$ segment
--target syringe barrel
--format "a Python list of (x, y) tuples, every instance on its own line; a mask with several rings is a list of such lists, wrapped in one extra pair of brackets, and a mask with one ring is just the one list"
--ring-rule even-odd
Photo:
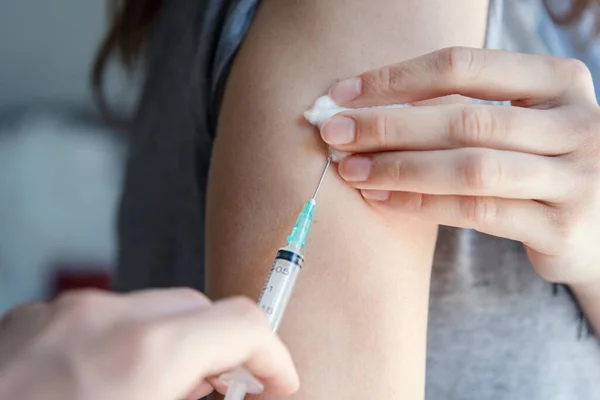
[(289, 248), (282, 248), (278, 252), (260, 296), (258, 303), (259, 305), (267, 315), (268, 321), (274, 332), (277, 331), (285, 310), (291, 297), (300, 270), (304, 261), (303, 257), (300, 253)]

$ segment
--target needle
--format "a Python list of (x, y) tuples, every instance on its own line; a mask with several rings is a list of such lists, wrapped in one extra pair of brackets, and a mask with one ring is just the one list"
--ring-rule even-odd
[(332, 160), (331, 161), (331, 157), (328, 157), (326, 166), (322, 174), (317, 187), (312, 198), (312, 200), (315, 200), (319, 190), (322, 184), (324, 179)]

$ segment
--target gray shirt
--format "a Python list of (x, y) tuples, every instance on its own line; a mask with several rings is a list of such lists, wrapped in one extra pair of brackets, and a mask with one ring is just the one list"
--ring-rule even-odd
[[(130, 153), (119, 220), (120, 264), (117, 288), (122, 290), (180, 285), (202, 288), (204, 281), (204, 194), (215, 121), (219, 108), (222, 89), (231, 60), (251, 21), (257, 0), (181, 0), (168, 3), (151, 41), (146, 81), (138, 111), (131, 130)], [(426, 397), (430, 400), (497, 399), (549, 400), (600, 399), (600, 347), (594, 337), (586, 334), (577, 306), (566, 288), (549, 285), (534, 273), (520, 244), (467, 230), (441, 228), (433, 269), (429, 318)], [(510, 8), (498, 0), (492, 2), (488, 35), (488, 46), (534, 51), (540, 44), (528, 30), (539, 29), (540, 22), (519, 22), (522, 12), (506, 18), (516, 8), (540, 2), (531, 0), (512, 2)], [(506, 30), (519, 35), (512, 37), (503, 34), (507, 24), (512, 26)], [(513, 48), (515, 43), (530, 46), (525, 48)]]
[(532, 269), (521, 244), (468, 230), (441, 228), (433, 268), (429, 317), (427, 369), (427, 399), (490, 399), (549, 400), (600, 399), (600, 348), (594, 336), (587, 335), (586, 326), (581, 323), (576, 305), (564, 287), (551, 285), (541, 279)]

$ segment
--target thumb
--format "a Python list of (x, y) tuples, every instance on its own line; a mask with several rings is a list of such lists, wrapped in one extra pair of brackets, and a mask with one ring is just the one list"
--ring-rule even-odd
[(288, 350), (273, 332), (268, 324), (263, 311), (251, 300), (243, 298), (232, 298), (214, 303), (212, 306), (166, 319), (164, 323), (164, 331), (170, 356), (169, 369), (174, 374), (166, 381), (170, 388), (169, 392), (176, 396), (185, 396), (201, 381), (207, 377), (214, 376), (239, 366), (244, 365), (255, 376), (264, 383), (266, 391), (281, 395), (290, 395), (299, 389), (299, 379)]

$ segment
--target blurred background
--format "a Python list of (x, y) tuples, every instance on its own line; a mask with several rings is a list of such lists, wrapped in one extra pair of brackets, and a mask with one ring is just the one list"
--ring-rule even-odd
[[(61, 277), (63, 287), (80, 285), (84, 279), (95, 285), (108, 285), (107, 277), (115, 267), (116, 254), (115, 221), (127, 144), (125, 134), (105, 124), (94, 109), (89, 86), (89, 72), (94, 55), (109, 20), (109, 11), (104, 0), (1, 0), (0, 5), (0, 314), (17, 304), (30, 300), (47, 298), (56, 291), (57, 279)], [(587, 16), (580, 25), (566, 29), (556, 28), (544, 11), (540, 0), (506, 0), (503, 6), (498, 4), (489, 33), (489, 47), (533, 53), (543, 53), (581, 58), (596, 75), (599, 70), (600, 46), (592, 33), (594, 15)], [(139, 91), (140, 75), (134, 80), (114, 63), (109, 67), (106, 88), (109, 102), (125, 115), (130, 115)], [(561, 0), (556, 0), (557, 7), (565, 4)]]
[[(67, 270), (62, 279), (103, 279), (114, 268), (116, 252), (115, 239), (115, 213), (119, 196), (126, 144), (125, 135), (103, 123), (93, 106), (90, 93), (88, 76), (93, 57), (110, 16), (104, 1), (93, 0), (1, 0), (0, 5), (0, 313), (21, 302), (48, 297), (54, 292), (59, 271)], [(125, 112), (130, 111), (137, 94), (137, 86), (116, 64), (111, 67), (107, 86), (109, 99)], [(79, 271), (79, 277), (71, 276), (73, 271)]]

